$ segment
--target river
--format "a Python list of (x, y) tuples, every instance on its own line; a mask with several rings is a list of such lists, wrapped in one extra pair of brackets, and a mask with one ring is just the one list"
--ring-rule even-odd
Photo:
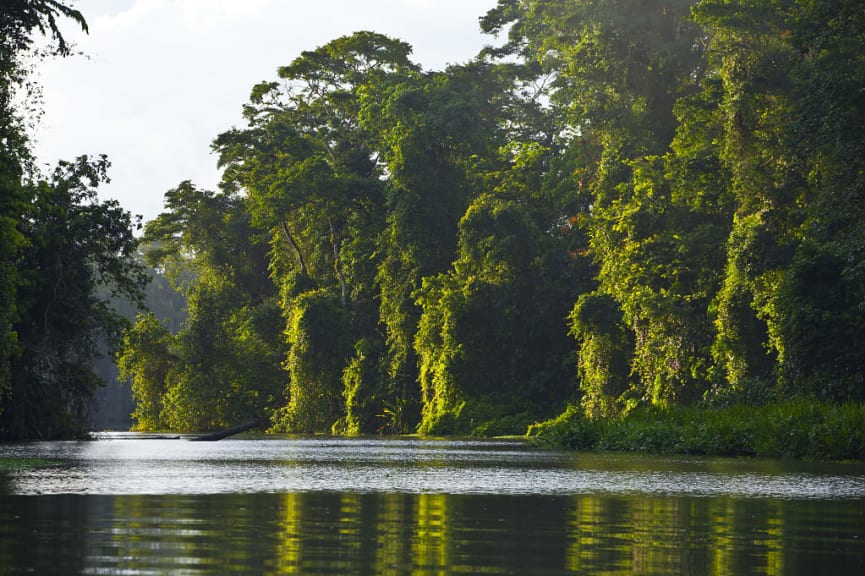
[(232, 439), (211, 443), (139, 438), (121, 433), (86, 442), (50, 442), (0, 445), (0, 455), (53, 460), (55, 466), (23, 469), (0, 474), (0, 574), (52, 574), (648, 574), (731, 575), (865, 574), (865, 467), (861, 464), (821, 464), (765, 460), (571, 453), (538, 450), (520, 442), (393, 439), (296, 438)]

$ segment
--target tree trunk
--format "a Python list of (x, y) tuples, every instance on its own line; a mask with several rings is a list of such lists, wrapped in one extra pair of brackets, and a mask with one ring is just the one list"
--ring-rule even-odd
[(281, 222), (281, 228), (287, 241), (293, 250), (300, 269), (301, 274), (304, 276), (308, 276), (308, 272), (305, 260), (302, 252), (299, 246), (290, 231), (287, 222), (283, 219)]
[(345, 308), (347, 304), (347, 286), (344, 274), (342, 268), (341, 256), (340, 255), (341, 242), (336, 232), (332, 219), (328, 218), (328, 221), (330, 232), (334, 258), (334, 269), (339, 281), (341, 290), (341, 303), (343, 308)]

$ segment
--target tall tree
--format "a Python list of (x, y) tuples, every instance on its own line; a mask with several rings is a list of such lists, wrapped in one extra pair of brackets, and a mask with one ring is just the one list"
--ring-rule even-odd
[(725, 367), (731, 388), (738, 391), (757, 384), (774, 387), (782, 394), (812, 393), (831, 398), (861, 398), (865, 390), (861, 374), (863, 356), (853, 343), (861, 338), (865, 324), (860, 305), (862, 295), (861, 208), (863, 185), (861, 158), (862, 101), (853, 95), (865, 85), (862, 55), (864, 22), (859, 5), (841, 0), (807, 2), (724, 3), (706, 0), (697, 8), (697, 17), (711, 32), (710, 53), (724, 92), (719, 108), (723, 116), (721, 156), (731, 175), (731, 187), (736, 203), (736, 214), (728, 248), (727, 274), (719, 302), (717, 357)]
[(132, 412), (134, 430), (160, 430), (169, 428), (164, 411), (166, 390), (172, 371), (176, 369), (178, 362), (175, 339), (165, 325), (158, 320), (153, 313), (139, 315), (130, 329), (125, 331), (122, 344), (117, 355), (117, 364), (120, 379), (131, 384), (133, 398), (135, 406)]
[(422, 418), (419, 429), (427, 433), (503, 433), (557, 411), (575, 389), (565, 317), (576, 295), (592, 286), (587, 260), (577, 255), (585, 240), (572, 226), (570, 215), (581, 212), (581, 200), (562, 180), (573, 182), (567, 174), (573, 158), (563, 152), (567, 141), (548, 131), (551, 125), (544, 111), (527, 99), (512, 75), (520, 69), (490, 67), (480, 82), (499, 96), (481, 101), (496, 131), (486, 127), (485, 134), (496, 134), (486, 149), (476, 148), (467, 175), (472, 194), (456, 229), (456, 255), (447, 271), (426, 276), (421, 289), (415, 292), (421, 313), (414, 345), (419, 358), (422, 399)]
[[(628, 393), (633, 399), (664, 403), (700, 395), (692, 390), (699, 376), (695, 366), (705, 363), (708, 348), (704, 320), (710, 294), (695, 295), (696, 285), (688, 273), (699, 250), (686, 255), (684, 233), (694, 224), (687, 206), (676, 207), (663, 156), (669, 151), (678, 127), (675, 102), (698, 91), (705, 70), (702, 29), (687, 19), (693, 0), (667, 1), (582, 1), (563, 3), (544, 0), (504, 0), (481, 21), (486, 30), (496, 32), (508, 28), (508, 42), (491, 55), (517, 55), (551, 77), (551, 101), (574, 134), (572, 145), (584, 150), (575, 169), (580, 175), (574, 195), (589, 194), (588, 210), (576, 222), (590, 234), (592, 255), (599, 266), (597, 296), (583, 298), (572, 316), (574, 333), (586, 349), (580, 360), (585, 406), (598, 406), (602, 413), (624, 400), (596, 397), (600, 393)], [(602, 341), (606, 350), (626, 355), (632, 377), (627, 387), (621, 381), (621, 371), (597, 347)], [(618, 331), (623, 324), (634, 335), (624, 339)], [(590, 361), (605, 362), (606, 366), (589, 366)], [(687, 240), (707, 240), (694, 235)], [(621, 318), (609, 318), (618, 310)], [(612, 377), (617, 383), (602, 383)]]
[[(260, 417), (278, 404), (284, 379), (280, 364), (284, 350), (281, 341), (277, 291), (268, 276), (268, 262), (265, 235), (253, 225), (244, 198), (232, 191), (217, 193), (199, 189), (186, 180), (165, 194), (165, 210), (145, 228), (146, 258), (151, 265), (163, 267), (188, 296), (188, 319), (177, 335), (169, 338), (148, 316), (139, 318), (139, 325), (129, 332), (119, 360), (138, 397), (138, 426), (142, 428), (163, 427), (188, 431), (206, 430), (234, 425), (238, 422)], [(162, 350), (168, 357), (149, 366), (153, 349)], [(181, 273), (193, 270), (193, 275)]]
[(594, 133), (612, 146), (610, 151), (626, 143), (637, 154), (663, 153), (672, 139), (675, 126), (672, 108), (678, 96), (689, 89), (691, 75), (700, 75), (700, 54), (693, 49), (702, 42), (701, 29), (686, 18), (695, 0), (578, 0), (564, 3), (557, 0), (502, 0), (481, 21), (482, 29), (490, 33), (500, 33), (507, 30), (507, 42), (500, 48), (487, 52), (495, 56), (516, 56), (530, 63), (537, 63), (537, 70), (550, 76), (553, 101), (569, 111), (570, 126), (579, 126), (583, 134)]
[[(382, 257), (377, 278), (380, 289), (380, 319), (386, 330), (386, 369), (390, 387), (387, 393), (393, 403), (417, 414), (419, 410), (418, 372), (413, 340), (418, 329), (421, 309), (415, 302), (415, 291), (421, 288), (425, 277), (445, 272), (456, 257), (458, 224), (473, 197), (479, 193), (475, 180), (494, 166), (503, 134), (497, 107), (510, 87), (496, 68), (477, 62), (391, 83), (377, 100), (366, 107), (367, 121), (381, 132), (384, 143), (382, 157), (387, 165), (387, 225), (379, 240)], [(415, 418), (400, 418), (405, 431), (416, 425)]]
[[(256, 85), (244, 113), (249, 127), (219, 135), (214, 144), (226, 169), (226, 182), (247, 192), (250, 209), (258, 225), (271, 231), (273, 277), (282, 290), (281, 304), (287, 324), (289, 387), (288, 404), (277, 424), (283, 428), (307, 431), (326, 429), (344, 414), (342, 374), (348, 363), (353, 343), (375, 332), (374, 273), (375, 239), (383, 222), (383, 168), (379, 163), (379, 135), (370, 132), (359, 120), (363, 98), (390, 77), (414, 74), (418, 68), (409, 59), (410, 47), (403, 42), (369, 32), (357, 32), (305, 53), (278, 71), (281, 81)], [(318, 320), (325, 323), (334, 332), (323, 332)], [(305, 399), (319, 403), (312, 406)]]
[[(26, 240), (19, 226), (23, 219), (30, 199), (28, 189), (22, 184), (32, 173), (31, 155), (26, 131), (28, 123), (34, 123), (36, 118), (28, 117), (28, 111), (16, 103), (16, 96), (38, 90), (32, 82), (27, 61), (33, 52), (33, 35), (37, 31), (50, 39), (48, 53), (60, 56), (69, 55), (70, 47), (59, 27), (58, 19), (66, 16), (87, 31), (87, 25), (80, 12), (54, 0), (10, 0), (0, 5), (0, 414), (3, 410), (5, 398), (10, 391), (12, 371), (10, 363), (19, 351), (14, 325), (17, 315), (18, 258)], [(38, 116), (38, 103), (32, 112)], [(25, 97), (25, 105), (32, 103)]]
[(865, 130), (865, 100), (859, 96), (865, 86), (865, 17), (858, 3), (847, 0), (801, 2), (792, 13), (791, 41), (801, 58), (796, 74), (799, 109), (798, 121), (791, 127), (802, 154), (808, 158), (809, 186), (817, 191), (808, 215), (807, 227), (809, 239), (794, 257), (792, 279), (784, 299), (790, 314), (785, 320), (786, 351), (781, 384), (786, 393), (809, 393), (832, 399), (865, 399), (865, 351), (859, 344), (865, 337), (865, 231), (861, 224), (865, 217), (865, 143), (861, 136)]
[(133, 235), (133, 219), (114, 201), (97, 201), (95, 188), (107, 179), (108, 163), (104, 156), (94, 160), (82, 157), (71, 163), (61, 162), (50, 181), (42, 181), (32, 187), (33, 201), (21, 229), (29, 242), (19, 256), (18, 318), (14, 325), (22, 353), (12, 363), (12, 387), (2, 419), (2, 434), (7, 437), (53, 437), (79, 433), (84, 429), (93, 391), (100, 382), (92, 368), (92, 360), (99, 355), (102, 342), (117, 343), (123, 321), (97, 293), (98, 286), (106, 286), (109, 291), (140, 302), (147, 275), (135, 256), (137, 243)]

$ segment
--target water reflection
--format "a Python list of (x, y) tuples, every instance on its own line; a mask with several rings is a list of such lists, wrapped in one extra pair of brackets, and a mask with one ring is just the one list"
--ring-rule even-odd
[(4, 496), (0, 501), (0, 572), (139, 574), (449, 574), (682, 574), (705, 575), (754, 574), (859, 574), (865, 569), (865, 506), (861, 501), (773, 500), (615, 496), (502, 496), (311, 492), (282, 494), (75, 496)]
[(206, 444), (177, 441), (122, 440), (82, 443), (44, 443), (0, 446), (0, 454), (57, 459), (59, 466), (0, 474), (0, 573), (164, 574), (605, 574), (780, 575), (865, 573), (865, 475), (860, 465), (817, 465), (772, 461), (641, 457), (540, 452), (512, 443), (281, 439), (264, 441), (244, 440)]

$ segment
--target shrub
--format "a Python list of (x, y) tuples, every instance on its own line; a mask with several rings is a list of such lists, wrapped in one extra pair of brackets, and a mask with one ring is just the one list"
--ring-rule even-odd
[(531, 426), (528, 435), (536, 444), (560, 449), (645, 452), (663, 454), (693, 454), (723, 456), (750, 456), (840, 460), (865, 460), (865, 405), (857, 404), (832, 405), (812, 399), (802, 398), (791, 401), (760, 406), (750, 405), (735, 405), (723, 407), (675, 407), (664, 409), (653, 407), (640, 407), (623, 416), (606, 419), (588, 419), (578, 407), (572, 406), (556, 419)]

